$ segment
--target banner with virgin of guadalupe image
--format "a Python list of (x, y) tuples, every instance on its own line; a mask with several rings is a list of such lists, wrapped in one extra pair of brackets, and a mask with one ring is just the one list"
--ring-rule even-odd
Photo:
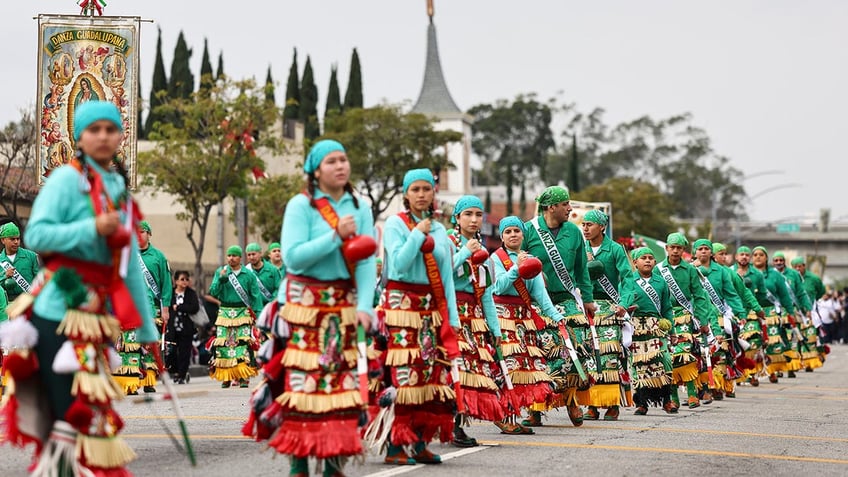
[(139, 59), (138, 54), (140, 17), (120, 17), (56, 15), (39, 15), (39, 43), (37, 107), (40, 132), (37, 160), (38, 182), (42, 184), (51, 171), (68, 162), (74, 157), (76, 146), (73, 137), (73, 123), (75, 110), (88, 101), (97, 100), (110, 101), (118, 107), (123, 119), (123, 138), (115, 157), (126, 167), (133, 189), (136, 183), (137, 124)]

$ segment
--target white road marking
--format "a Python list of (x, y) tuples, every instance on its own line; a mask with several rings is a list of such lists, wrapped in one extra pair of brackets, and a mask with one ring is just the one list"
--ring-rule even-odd
[[(416, 465), (399, 466), (386, 470), (366, 475), (365, 477), (388, 477), (407, 473), (428, 466), (432, 466), (432, 464), (414, 464)], [(477, 452), (487, 449), (494, 446), (480, 446), (468, 448), (445, 454), (441, 454), (441, 458), (443, 463), (446, 461), (459, 457)]]

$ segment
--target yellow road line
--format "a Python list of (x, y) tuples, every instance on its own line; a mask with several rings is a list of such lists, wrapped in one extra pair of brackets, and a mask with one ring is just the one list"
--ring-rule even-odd
[[(246, 421), (248, 417), (219, 416), (208, 416), (200, 415), (198, 416), (182, 416), (186, 420), (207, 420), (230, 421)], [(148, 420), (157, 417), (152, 415), (134, 415), (130, 416), (122, 416), (122, 419), (127, 420), (132, 420), (136, 419), (141, 420)], [(176, 419), (176, 416), (170, 415), (164, 415), (160, 416), (157, 416), (163, 419)]]
[[(657, 432), (680, 433), (726, 435), (752, 437), (762, 437), (780, 439), (793, 439), (809, 441), (848, 442), (848, 438), (822, 437), (814, 436), (759, 433), (736, 431), (724, 431), (701, 429), (680, 429), (619, 426), (584, 425), (583, 428), (594, 429), (628, 430), (642, 432), (646, 431)], [(566, 425), (545, 425), (544, 427), (570, 428), (574, 426)]]
[[(237, 435), (199, 435), (191, 434), (190, 436), (191, 440), (243, 440), (252, 441), (252, 439), (248, 437)], [(170, 438), (170, 436), (163, 434), (121, 434), (121, 436), (127, 439), (163, 439)]]
[(550, 447), (623, 451), (699, 455), (729, 457), (748, 458), (766, 460), (777, 460), (837, 464), (848, 465), (848, 460), (799, 456), (760, 454), (692, 449), (678, 449), (623, 446), (587, 444), (556, 443), (546, 442), (491, 441), (479, 441), (484, 445), (496, 444), (523, 447)]

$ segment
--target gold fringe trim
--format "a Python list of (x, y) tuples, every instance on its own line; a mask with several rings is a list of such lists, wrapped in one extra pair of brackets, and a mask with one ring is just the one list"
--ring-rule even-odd
[(439, 385), (429, 384), (424, 386), (414, 387), (403, 386), (397, 389), (397, 394), (396, 403), (402, 405), (418, 405), (432, 401), (446, 401), (455, 400), (456, 396), (454, 391), (450, 386), (444, 385)]
[(492, 362), (495, 360), (494, 359), (490, 352), (486, 348), (478, 346), (478, 352), (479, 356), (482, 361)]
[(122, 467), (132, 461), (137, 457), (134, 451), (119, 437), (98, 437), (78, 434), (76, 441), (76, 454), (77, 458), (84, 457), (86, 462), (89, 466), (107, 469)]
[(25, 292), (20, 295), (11, 303), (7, 307), (5, 311), (9, 317), (15, 317), (25, 313), (32, 305), (35, 299), (34, 295)]
[(212, 346), (216, 347), (220, 347), (225, 345), (227, 341), (227, 338), (215, 338), (212, 343)]
[(534, 346), (528, 346), (527, 349), (528, 354), (532, 357), (542, 357), (545, 355), (544, 354), (538, 347)]
[(232, 319), (223, 316), (219, 316), (216, 318), (215, 325), (228, 328), (235, 327), (252, 324), (252, 318), (250, 315), (246, 315)]
[(668, 375), (663, 375), (659, 377), (652, 377), (638, 378), (635, 382), (635, 388), (639, 389), (644, 387), (655, 388), (662, 387), (668, 385), (672, 383), (671, 379), (669, 379)]
[(632, 356), (633, 363), (647, 363), (653, 360), (663, 352), (663, 350), (654, 350), (656, 351), (651, 351), (639, 353), (634, 353)]
[(147, 369), (145, 372), (145, 376), (140, 381), (140, 385), (143, 387), (148, 386), (152, 387), (156, 386), (157, 382), (157, 373), (151, 369)]
[(683, 363), (687, 363), (687, 365), (692, 363), (696, 361), (696, 358), (691, 353), (687, 353), (683, 352), (684, 353), (675, 354), (673, 355), (674, 363), (675, 365), (679, 365)]
[(472, 319), (470, 325), (471, 323), (471, 331), (476, 333), (483, 332), (488, 332), (489, 329), (484, 319)]
[(219, 367), (216, 363), (215, 371), (210, 377), (218, 381), (224, 382), (243, 379), (248, 379), (256, 375), (256, 370), (252, 368), (246, 363), (242, 362), (237, 365), (228, 367)]
[(140, 381), (137, 375), (132, 377), (128, 376), (112, 376), (115, 381), (122, 390), (124, 394), (136, 392), (139, 388)]
[[(307, 307), (293, 303), (288, 303), (280, 310), (279, 315), (287, 321), (291, 323), (315, 327), (318, 313), (324, 311), (330, 311), (330, 308), (312, 307)], [(342, 327), (357, 323), (356, 314), (356, 308), (352, 306), (346, 307), (338, 308), (333, 310), (339, 315)], [(386, 310), (388, 316), (389, 310)], [(240, 324), (247, 324), (248, 322)]]
[(582, 314), (577, 314), (571, 315), (565, 317), (566, 320), (569, 326), (574, 327), (588, 327), (589, 323), (587, 317)]
[(321, 394), (315, 393), (309, 394), (303, 393), (285, 392), (275, 400), (282, 406), (293, 408), (298, 411), (319, 414), (325, 413), (336, 410), (355, 408), (363, 406), (360, 390), (350, 390), (332, 394)]
[(518, 343), (507, 343), (501, 345), (502, 351), (505, 356), (510, 356), (521, 353), (521, 345)]
[(369, 360), (375, 360), (379, 359), (382, 353), (382, 352), (375, 349), (372, 346), (367, 348), (366, 353), (368, 361)]
[(71, 392), (74, 396), (82, 395), (95, 402), (106, 402), (110, 400), (118, 400), (122, 398), (123, 394), (123, 389), (111, 376), (91, 373), (83, 371), (77, 371), (74, 376)]
[(119, 323), (115, 318), (74, 309), (66, 310), (65, 314), (57, 329), (57, 334), (62, 334), (68, 336), (80, 337), (83, 341), (100, 342), (107, 340), (115, 340), (121, 333)]
[(499, 319), (500, 326), (502, 331), (516, 331), (516, 324), (514, 320), (510, 319), (506, 319), (500, 318), (502, 319)]
[(525, 327), (528, 331), (537, 331), (537, 328), (534, 321), (531, 319), (529, 320), (523, 320), (522, 324), (523, 323)]
[(213, 358), (213, 366), (217, 368), (231, 368), (243, 363), (239, 361), (239, 358)]
[(419, 312), (393, 309), (387, 309), (385, 312), (385, 322), (387, 326), (391, 326), (409, 328), (420, 329), (423, 321)]
[(692, 322), (691, 317), (691, 315), (685, 314), (687, 315), (677, 316), (674, 319), (674, 324), (676, 325), (680, 325), (689, 324)]
[(604, 341), (599, 343), (600, 345), (600, 354), (620, 354), (622, 349), (620, 342), (616, 341)]
[(617, 406), (627, 404), (621, 402), (621, 393), (619, 384), (596, 384), (584, 391), (577, 391), (577, 398), (580, 404), (597, 407), (606, 407)]
[(123, 342), (120, 347), (119, 352), (128, 353), (134, 353), (139, 351), (142, 347), (140, 343), (130, 342)]
[(618, 370), (602, 370), (599, 376), (595, 370), (590, 370), (590, 373), (597, 381), (599, 377), (604, 384), (617, 383), (620, 381), (620, 376)]
[(672, 372), (672, 377), (675, 383), (684, 383), (698, 379), (699, 373), (697, 363), (693, 362), (687, 364), (683, 366), (674, 368)]
[(400, 366), (405, 365), (416, 359), (420, 356), (420, 348), (411, 348), (409, 349), (389, 349), (386, 358), (386, 365), (391, 366)]
[(767, 345), (772, 345), (777, 344), (781, 342), (781, 339), (779, 335), (769, 335), (767, 341)]
[(481, 389), (497, 390), (498, 388), (494, 381), (487, 376), (475, 374), (463, 371), (460, 371), (460, 377), (461, 385), (465, 387)]
[[(140, 373), (140, 368), (137, 366), (122, 366), (118, 368), (112, 373), (115, 375), (131, 375), (138, 376)], [(120, 376), (115, 376), (115, 378), (122, 377)]]
[(472, 347), (466, 342), (462, 340), (458, 340), (458, 342), (459, 348), (461, 352), (470, 352), (472, 351)]
[(819, 354), (817, 351), (813, 350), (814, 351), (806, 351), (802, 353), (801, 354), (801, 358), (806, 361), (809, 360), (815, 359), (819, 359)]
[(766, 320), (766, 325), (772, 326), (775, 325), (780, 325), (781, 321), (780, 316), (775, 315), (773, 316), (767, 316), (765, 322)]
[(752, 330), (752, 331), (739, 332), (739, 337), (746, 340), (754, 336), (760, 335), (762, 331), (756, 330)]
[(513, 384), (520, 385), (528, 385), (543, 382), (551, 382), (552, 378), (544, 371), (531, 371), (518, 370), (510, 372), (510, 377)]

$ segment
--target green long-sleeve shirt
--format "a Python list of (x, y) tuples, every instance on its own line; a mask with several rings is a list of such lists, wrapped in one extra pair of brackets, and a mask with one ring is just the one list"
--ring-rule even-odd
[[(580, 290), (584, 303), (594, 303), (593, 288), (588, 276), (587, 259), (583, 243), (584, 241), (581, 230), (574, 223), (564, 222), (554, 240), (555, 244), (574, 286)], [(560, 303), (571, 298), (571, 294), (563, 285), (556, 272), (540, 236), (535, 228), (537, 224), (541, 230), (551, 232), (543, 216), (538, 216), (525, 224), (525, 234), (522, 249), (541, 260), (543, 264), (543, 272), (547, 286), (548, 293), (554, 303)]]
[[(10, 260), (4, 247), (0, 253), (0, 262), (7, 262), (31, 285), (39, 270), (38, 256), (35, 252), (23, 248), (19, 248), (14, 256), (14, 260)], [(0, 273), (3, 273), (2, 286), (6, 292), (10, 300), (13, 300), (24, 291), (15, 280), (14, 276), (5, 278), (5, 271), (0, 268)]]
[[(709, 323), (718, 312), (712, 304), (700, 280), (700, 276), (694, 266), (686, 261), (682, 261), (676, 266), (671, 266), (667, 259), (654, 267), (653, 274), (658, 276), (664, 280), (660, 271), (660, 267), (667, 267), (678, 286), (683, 294), (693, 307), (694, 317), (703, 325)], [(672, 306), (682, 306), (674, 296), (674, 293), (670, 290)]]
[[(605, 236), (600, 246), (595, 251), (588, 241), (585, 242), (586, 251), (591, 252), (595, 260), (600, 261), (604, 267), (604, 274), (613, 286), (620, 292), (622, 284), (630, 278), (633, 273), (631, 263), (627, 256), (626, 252), (622, 246)], [(599, 279), (592, 281), (593, 287), (593, 297), (596, 299), (603, 299), (605, 300), (610, 298), (602, 286)]]
[(280, 270), (267, 261), (262, 260), (261, 264), (262, 266), (258, 270), (250, 266), (251, 270), (257, 277), (259, 281), (268, 293), (268, 295), (262, 292), (260, 287), (260, 296), (263, 306), (268, 303), (276, 297), (281, 280)]
[(4, 290), (0, 290), (0, 323), (6, 321), (8, 317), (6, 310), (8, 303), (7, 296), (6, 298), (6, 293)]
[(718, 296), (732, 311), (735, 317), (744, 317), (746, 311), (741, 299), (734, 286), (730, 270), (711, 260), (709, 267), (699, 266), (700, 271), (707, 279), (715, 290)]
[(764, 282), (764, 288), (761, 301), (759, 295), (756, 295), (762, 306), (773, 306), (773, 304), (767, 297), (765, 290), (768, 290), (775, 298), (786, 313), (791, 314), (795, 314), (795, 308), (789, 295), (789, 290), (786, 285), (785, 278), (780, 272), (770, 266), (766, 266), (765, 270), (758, 270), (762, 275)]
[(159, 310), (162, 306), (169, 307), (171, 302), (173, 287), (168, 261), (164, 254), (158, 249), (149, 244), (147, 248), (140, 251), (140, 256), (155, 283), (159, 293), (159, 300), (148, 282), (148, 278), (145, 276), (145, 283), (147, 287), (147, 294), (148, 300), (153, 310)]
[(793, 304), (800, 308), (802, 312), (806, 313), (812, 310), (812, 305), (810, 297), (808, 295), (801, 276), (799, 272), (791, 268), (787, 267), (783, 269), (783, 274), (786, 279), (788, 289), (790, 292), (790, 299), (794, 298)]
[(638, 273), (633, 273), (629, 279), (625, 280), (622, 284), (621, 295), (621, 307), (627, 308), (636, 304), (636, 309), (630, 314), (633, 316), (650, 316), (661, 317), (669, 319), (673, 319), (673, 309), (672, 305), (673, 301), (668, 287), (665, 281), (660, 275), (655, 273), (647, 280), (651, 287), (657, 292), (659, 299), (659, 310), (657, 310), (657, 306), (640, 284), (645, 278), (641, 277)]
[[(247, 268), (249, 267), (241, 266), (237, 272), (233, 272), (229, 266), (225, 265), (216, 269), (209, 293), (217, 299), (221, 301), (222, 306), (243, 306), (243, 302), (236, 290), (230, 282), (228, 277), (229, 273), (235, 273), (237, 280), (247, 295), (249, 307), (256, 313), (260, 312), (263, 306), (256, 280), (256, 275)], [(222, 277), (220, 274), (223, 269), (227, 269), (227, 274)]]
[(811, 301), (814, 302), (821, 298), (827, 292), (820, 277), (813, 273), (807, 270), (803, 276), (803, 282), (806, 290)]
[(762, 311), (762, 308), (759, 304), (752, 290), (746, 286), (743, 278), (733, 269), (728, 267), (727, 270), (728, 270), (733, 281), (734, 289), (735, 287), (737, 293), (740, 297), (745, 308), (743, 318), (747, 317), (748, 313), (751, 311), (758, 313)]

